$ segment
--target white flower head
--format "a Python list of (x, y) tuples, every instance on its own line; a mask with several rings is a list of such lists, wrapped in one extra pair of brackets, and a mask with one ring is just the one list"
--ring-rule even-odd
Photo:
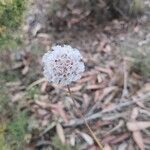
[(53, 83), (65, 85), (69, 85), (72, 81), (75, 81), (81, 78), (82, 71), (83, 73), (85, 69), (84, 63), (82, 61), (82, 57), (78, 49), (72, 48), (71, 46), (67, 45), (60, 46), (58, 45), (52, 47), (52, 51), (47, 51), (49, 52), (45, 53), (42, 60), (44, 68), (44, 75), (47, 79), (48, 81)]

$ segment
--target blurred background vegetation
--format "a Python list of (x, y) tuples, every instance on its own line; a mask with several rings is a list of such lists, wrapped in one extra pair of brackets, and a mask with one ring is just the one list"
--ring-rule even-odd
[(14, 37), (17, 35), (15, 35), (22, 22), (23, 18), (23, 13), (25, 9), (26, 5), (25, 6), (26, 1), (24, 0), (0, 0), (0, 48), (1, 50), (7, 48), (11, 47), (15, 47), (20, 44), (21, 41), (20, 40), (18, 37)]

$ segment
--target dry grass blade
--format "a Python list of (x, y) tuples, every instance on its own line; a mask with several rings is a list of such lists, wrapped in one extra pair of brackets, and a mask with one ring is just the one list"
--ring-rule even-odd
[(27, 89), (30, 89), (35, 86), (45, 81), (48, 81), (44, 78), (40, 78), (42, 79), (39, 79), (31, 84), (29, 85)]

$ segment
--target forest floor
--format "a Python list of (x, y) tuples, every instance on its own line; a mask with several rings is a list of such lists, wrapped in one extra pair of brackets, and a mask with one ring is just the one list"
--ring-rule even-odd
[[(97, 146), (85, 125), (84, 121), (79, 114), (82, 113), (105, 150), (125, 150), (150, 149), (150, 57), (150, 12), (148, 8), (143, 15), (136, 18), (115, 19), (97, 24), (92, 18), (84, 14), (79, 14), (80, 18), (70, 18), (64, 22), (61, 20), (51, 20), (48, 16), (50, 5), (50, 0), (36, 0), (30, 4), (26, 12), (21, 30), (17, 33), (21, 39), (21, 45), (15, 45), (12, 43), (8, 43), (9, 47), (3, 49), (0, 53), (0, 124), (0, 150), (23, 150), (81, 150), (98, 150)], [(81, 79), (71, 85), (72, 94), (75, 99), (78, 108), (75, 107), (73, 102), (69, 95), (66, 87), (48, 83), (43, 76), (41, 60), (44, 53), (51, 48), (51, 46), (57, 44), (68, 44), (75, 48), (78, 48), (81, 52), (85, 63), (86, 69)], [(59, 11), (58, 16), (63, 18), (63, 12)], [(75, 10), (76, 13), (80, 13), (80, 10)]]

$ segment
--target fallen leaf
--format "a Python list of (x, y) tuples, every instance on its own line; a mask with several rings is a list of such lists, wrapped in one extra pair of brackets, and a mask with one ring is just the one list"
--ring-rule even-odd
[(106, 44), (103, 49), (103, 52), (108, 53), (110, 53), (112, 49), (110, 45), (108, 44)]
[(133, 140), (129, 140), (128, 146), (127, 150), (134, 150), (135, 148), (135, 142)]
[(121, 134), (115, 137), (116, 138), (112, 140), (111, 143), (112, 144), (116, 144), (125, 140), (128, 138), (129, 138), (130, 134), (128, 133), (124, 133), (122, 134)]
[(46, 81), (42, 83), (40, 91), (43, 93), (46, 92), (46, 89), (48, 85), (48, 81)]
[(139, 113), (138, 107), (134, 107), (136, 108), (133, 108), (131, 115), (131, 120), (135, 120), (137, 117)]
[(23, 63), (21, 62), (15, 62), (13, 65), (12, 69), (14, 70), (19, 68), (23, 67)]
[(128, 130), (133, 131), (144, 130), (142, 129), (149, 128), (150, 126), (150, 122), (148, 121), (134, 121), (132, 122), (127, 122), (127, 126)]
[(48, 125), (45, 129), (44, 127), (44, 131), (41, 133), (41, 137), (42, 136), (46, 133), (51, 130), (56, 126), (56, 122), (53, 122), (49, 124)]
[(101, 144), (108, 144), (109, 143), (117, 137), (113, 135), (110, 135), (108, 136), (104, 138), (103, 138), (101, 142), (103, 143)]
[(133, 138), (135, 142), (136, 142), (140, 149), (140, 150), (144, 150), (144, 145), (142, 136), (140, 131), (134, 131), (132, 135), (133, 135)]
[(118, 146), (118, 150), (127, 150), (128, 143), (126, 141), (122, 143)]
[(71, 91), (74, 92), (79, 91), (82, 87), (82, 85), (77, 85), (75, 86), (70, 88)]
[(108, 39), (107, 38), (103, 38), (102, 41), (101, 40), (97, 48), (97, 51), (100, 52), (102, 51), (105, 52), (104, 50), (106, 46), (108, 43)]
[(79, 85), (80, 84), (84, 83), (93, 79), (93, 76), (89, 76), (87, 77), (81, 78), (80, 80), (76, 81)]
[(84, 140), (89, 144), (87, 145), (93, 145), (94, 143), (93, 139), (92, 138), (92, 137), (87, 134), (83, 132), (79, 132), (79, 133)]
[(150, 112), (144, 109), (139, 109), (139, 112), (142, 114), (146, 115), (150, 117)]
[(93, 145), (88, 146), (88, 150), (98, 150), (97, 146), (93, 144)]
[(95, 102), (97, 102), (98, 101), (100, 96), (102, 93), (102, 91), (98, 90), (95, 92), (94, 101)]
[(142, 98), (145, 94), (150, 92), (150, 83), (145, 83), (147, 84), (144, 84), (142, 88), (138, 91), (137, 91), (136, 95), (132, 96), (133, 102), (134, 100), (136, 104), (142, 108), (145, 108), (144, 103), (143, 105), (142, 101), (138, 101), (136, 100)]
[(144, 143), (146, 144), (150, 144), (150, 137), (145, 137), (147, 138), (143, 138)]
[(40, 125), (43, 127), (46, 127), (49, 123), (49, 119), (45, 118), (47, 119), (43, 119), (42, 118), (41, 123)]
[(11, 100), (13, 101), (11, 102), (16, 102), (20, 100), (22, 100), (22, 99), (25, 95), (25, 93), (23, 92), (20, 92), (16, 93), (16, 94), (12, 96)]
[(86, 111), (89, 105), (90, 101), (90, 99), (88, 95), (87, 94), (83, 94), (83, 102), (84, 106), (83, 104), (84, 110), (85, 111)]
[(45, 109), (48, 108), (52, 107), (51, 106), (51, 104), (43, 101), (37, 100), (34, 102), (39, 106)]
[(37, 112), (40, 118), (41, 116), (42, 118), (47, 114), (49, 114), (47, 113), (49, 112), (44, 109), (40, 109), (40, 107), (37, 111)]
[(123, 72), (118, 69), (111, 77), (111, 82), (108, 84), (112, 86), (113, 85), (119, 85), (117, 86), (122, 87), (124, 84), (123, 80), (124, 82), (124, 77)]
[(72, 134), (70, 137), (70, 144), (71, 146), (75, 146), (75, 134)]
[(92, 76), (98, 74), (99, 72), (94, 69), (87, 71), (82, 74), (82, 77)]
[(44, 33), (40, 33), (36, 36), (39, 38), (49, 40), (51, 39), (51, 36), (48, 34)]
[(118, 89), (115, 90), (111, 92), (113, 93), (111, 93), (106, 97), (104, 101), (104, 105), (109, 105), (116, 95), (118, 91)]
[(21, 71), (22, 75), (26, 75), (27, 74), (29, 70), (29, 66), (25, 66), (22, 71), (22, 73)]
[(112, 150), (110, 146), (111, 145), (105, 144), (103, 148), (103, 150)]
[(60, 139), (63, 145), (64, 144), (65, 144), (66, 141), (63, 128), (62, 128), (61, 124), (58, 123), (56, 126), (56, 131), (58, 135), (58, 136)]
[(101, 101), (102, 100), (108, 95), (113, 92), (115, 92), (115, 93), (119, 90), (117, 86), (111, 86), (107, 87), (102, 90), (102, 94), (100, 96), (98, 100)]
[(96, 70), (109, 75), (109, 77), (111, 77), (113, 73), (111, 69), (109, 68), (96, 67), (98, 66), (95, 67)]
[(145, 92), (150, 92), (150, 83), (147, 83), (143, 86), (142, 91)]
[(132, 99), (139, 107), (144, 108), (145, 108), (144, 104), (140, 101), (136, 101), (140, 98), (136, 96), (133, 96)]
[(55, 104), (51, 104), (51, 108), (53, 113), (59, 114), (63, 119), (65, 122), (66, 123), (68, 123), (68, 119), (66, 114), (64, 110), (63, 109), (62, 103), (60, 102), (59, 102)]
[(94, 85), (87, 85), (86, 88), (88, 90), (96, 90), (102, 88), (102, 87), (101, 83), (100, 85), (96, 84)]
[(103, 81), (103, 76), (99, 73), (97, 76), (97, 81), (98, 83), (102, 83)]

